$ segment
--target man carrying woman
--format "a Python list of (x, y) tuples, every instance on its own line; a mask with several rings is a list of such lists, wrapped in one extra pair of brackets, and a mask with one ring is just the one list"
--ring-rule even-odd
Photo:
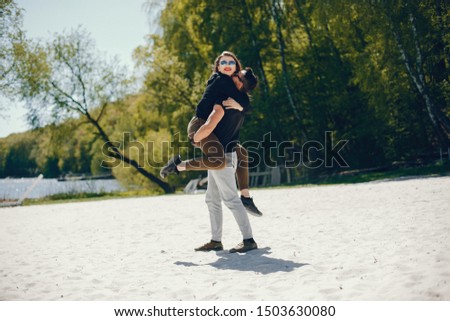
[[(197, 251), (223, 250), (222, 240), (222, 227), (223, 219), (221, 201), (225, 204), (232, 212), (243, 236), (243, 241), (229, 252), (245, 252), (258, 248), (253, 238), (251, 227), (246, 210), (243, 204), (246, 192), (248, 196), (248, 163), (246, 151), (238, 143), (240, 129), (243, 123), (244, 113), (249, 107), (249, 99), (247, 93), (256, 87), (257, 79), (250, 67), (243, 70), (235, 55), (229, 52), (224, 52), (216, 60), (215, 67), (216, 71), (208, 82), (208, 86), (196, 110), (196, 115), (188, 125), (188, 136), (192, 143), (201, 148), (205, 156), (201, 158), (182, 162), (179, 155), (171, 159), (161, 171), (161, 176), (164, 177), (171, 173), (187, 170), (208, 170), (208, 186), (206, 194), (206, 202), (209, 210), (212, 236), (211, 241), (195, 249)], [(236, 173), (242, 195), (240, 201), (237, 193), (235, 178)], [(240, 179), (238, 169), (245, 167), (247, 176)], [(260, 216), (263, 214), (253, 205), (255, 210), (249, 212), (254, 215)]]

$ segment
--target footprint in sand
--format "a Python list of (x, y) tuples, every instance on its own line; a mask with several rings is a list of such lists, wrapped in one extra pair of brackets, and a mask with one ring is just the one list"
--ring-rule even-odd
[(97, 279), (92, 279), (91, 283), (92, 282), (94, 284), (98, 284), (102, 283), (102, 281)]

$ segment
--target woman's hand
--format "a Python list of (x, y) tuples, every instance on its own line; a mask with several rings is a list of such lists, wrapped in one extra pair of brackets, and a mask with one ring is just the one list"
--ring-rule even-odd
[(223, 101), (222, 103), (225, 108), (228, 109), (235, 109), (239, 111), (243, 111), (243, 107), (236, 101), (233, 98), (229, 97), (228, 99)]

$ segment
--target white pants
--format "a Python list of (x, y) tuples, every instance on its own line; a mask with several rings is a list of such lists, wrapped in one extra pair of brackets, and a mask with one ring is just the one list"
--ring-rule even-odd
[(243, 239), (248, 239), (253, 237), (251, 228), (247, 212), (238, 195), (235, 177), (237, 162), (237, 158), (236, 151), (232, 153), (225, 153), (226, 163), (226, 167), (222, 170), (208, 170), (208, 184), (205, 201), (208, 207), (210, 218), (212, 237), (211, 239), (215, 241), (222, 241), (222, 233), (223, 217), (221, 200), (230, 209), (233, 214), (243, 236)]

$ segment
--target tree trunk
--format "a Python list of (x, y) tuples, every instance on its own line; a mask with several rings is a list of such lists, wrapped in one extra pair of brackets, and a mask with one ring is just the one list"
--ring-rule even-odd
[(98, 122), (91, 117), (89, 113), (85, 113), (86, 116), (91, 124), (95, 126), (99, 134), (104, 142), (110, 147), (113, 152), (110, 156), (115, 157), (113, 158), (119, 159), (135, 168), (138, 172), (144, 176), (149, 179), (163, 189), (165, 193), (174, 193), (174, 188), (167, 183), (161, 180), (154, 175), (150, 173), (143, 168), (134, 160), (130, 159), (121, 153), (119, 149), (112, 144), (111, 141)]
[(296, 118), (302, 135), (304, 140), (307, 141), (307, 136), (301, 124), (302, 119), (301, 118), (289, 84), (289, 80), (287, 67), (285, 55), (285, 43), (282, 32), (281, 23), (281, 17), (280, 12), (281, 10), (280, 5), (278, 0), (273, 0), (270, 6), (270, 11), (273, 19), (276, 25), (276, 32), (279, 49), (281, 63), (282, 69), (282, 76), (284, 85), (286, 92), (287, 97), (295, 118)]
[(413, 33), (416, 50), (416, 55), (417, 53), (416, 59), (417, 63), (416, 64), (417, 74), (419, 75), (419, 79), (421, 84), (424, 89), (423, 91), (424, 99), (431, 108), (430, 108), (438, 120), (440, 124), (448, 136), (450, 133), (450, 119), (435, 105), (430, 96), (429, 93), (430, 92), (427, 84), (425, 80), (425, 76), (423, 70), (423, 61), (419, 43), (418, 40), (417, 29), (415, 23), (415, 19), (411, 11), (409, 15), (411, 27)]
[(256, 63), (258, 71), (261, 77), (261, 86), (265, 97), (267, 98), (269, 95), (269, 87), (264, 68), (262, 62), (262, 60), (258, 46), (257, 38), (253, 32), (253, 25), (249, 11), (247, 5), (246, 0), (241, 0), (244, 15), (244, 19), (249, 33), (253, 48), (257, 49), (256, 52)]
[(429, 89), (425, 81), (425, 77), (422, 68), (422, 57), (417, 38), (417, 31), (415, 27), (413, 14), (411, 12), (409, 16), (416, 50), (416, 69), (410, 61), (402, 44), (400, 36), (393, 24), (394, 24), (392, 16), (388, 13), (387, 13), (391, 23), (391, 30), (394, 36), (394, 38), (402, 60), (409, 76), (417, 91), (423, 100), (425, 104), (429, 118), (441, 144), (444, 148), (448, 148), (450, 145), (448, 134), (450, 134), (450, 127), (448, 118), (443, 113), (439, 113), (429, 93)]
[(318, 51), (314, 37), (311, 28), (310, 23), (307, 18), (307, 15), (305, 15), (303, 10), (302, 5), (299, 0), (295, 0), (294, 3), (296, 10), (297, 15), (304, 28), (304, 30), (307, 36), (309, 46), (311, 50), (312, 54), (312, 58), (313, 62), (309, 65), (312, 83), (313, 92), (310, 93), (318, 97), (322, 95), (322, 89), (320, 88), (322, 77), (319, 66), (321, 65), (322, 60)]
[[(315, 45), (310, 26), (307, 20), (305, 15), (303, 13), (299, 0), (296, 0), (295, 3), (297, 11), (297, 14), (299, 18), (305, 29), (310, 47), (313, 53), (316, 63), (320, 63), (320, 57), (318, 53), (316, 45)], [(314, 64), (311, 64), (311, 70), (313, 75), (314, 87), (315, 88), (317, 88), (317, 82), (316, 78), (320, 76), (317, 71), (316, 64), (312, 63)]]
[[(257, 37), (254, 33), (253, 29), (254, 29), (252, 21), (247, 4), (246, 0), (241, 0), (243, 11), (245, 23), (255, 52), (257, 69), (260, 76), (260, 83), (259, 85), (262, 89), (264, 101), (270, 101), (270, 89), (264, 68), (262, 60)], [(282, 130), (281, 131), (282, 126), (279, 122), (279, 118), (276, 109), (269, 106), (270, 115), (266, 115), (269, 117), (269, 121), (272, 131), (276, 137), (275, 139), (285, 141), (284, 136)]]
[(444, 25), (443, 20), (444, 20), (443, 15), (443, 11), (445, 16), (446, 15), (449, 9), (446, 4), (445, 1), (439, 0), (435, 0), (435, 5), (437, 20), (438, 20), (439, 30), (440, 41), (441, 41), (443, 45), (444, 57), (444, 66), (449, 64), (450, 62), (450, 48), (448, 44), (444, 35), (448, 32), (448, 25)]

